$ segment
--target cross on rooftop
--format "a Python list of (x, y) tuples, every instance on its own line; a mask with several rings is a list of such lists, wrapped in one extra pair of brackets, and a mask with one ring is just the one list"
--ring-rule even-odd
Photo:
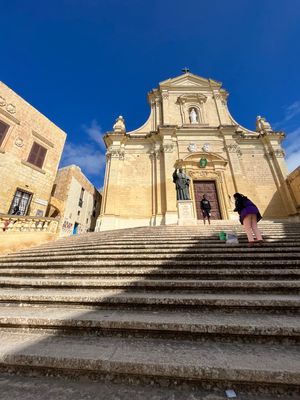
[(190, 71), (188, 67), (184, 67), (182, 70), (182, 72), (189, 73), (187, 72), (191, 72)]

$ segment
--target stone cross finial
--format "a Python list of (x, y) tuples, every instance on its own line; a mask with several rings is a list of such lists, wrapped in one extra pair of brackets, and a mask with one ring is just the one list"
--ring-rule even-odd
[(118, 133), (125, 134), (126, 132), (125, 122), (123, 117), (121, 116), (119, 116), (116, 120), (116, 121), (113, 127), (114, 133)]
[(184, 67), (182, 70), (182, 72), (186, 73), (190, 72), (190, 71), (188, 67)]

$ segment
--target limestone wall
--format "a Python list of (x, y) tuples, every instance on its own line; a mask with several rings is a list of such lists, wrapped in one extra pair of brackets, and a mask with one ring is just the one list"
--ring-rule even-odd
[[(27, 214), (30, 215), (45, 215), (45, 213), (66, 137), (65, 133), (48, 119), (4, 84), (0, 81), (0, 120), (9, 125), (8, 131), (0, 148), (0, 213), (8, 213), (12, 200), (17, 188), (32, 194), (32, 199)], [(34, 141), (47, 149), (46, 156), (42, 168), (39, 168), (27, 162), (27, 160)]]
[(296, 208), (297, 215), (300, 216), (300, 166), (293, 171), (293, 172), (289, 174), (287, 178), (287, 182)]
[[(175, 186), (172, 180), (173, 171), (180, 166), (189, 174), (191, 179), (190, 194), (195, 207), (194, 181), (214, 181), (222, 219), (235, 219), (233, 195), (237, 191), (246, 195), (256, 203), (264, 217), (285, 218), (295, 213), (295, 206), (286, 182), (287, 170), (281, 143), (285, 133), (273, 131), (265, 119), (257, 118), (257, 131), (251, 131), (238, 124), (231, 115), (227, 106), (227, 93), (218, 82), (188, 73), (175, 78), (161, 82), (158, 89), (153, 89), (148, 96), (151, 109), (150, 117), (143, 126), (131, 132), (127, 132), (122, 117), (122, 128), (106, 134), (104, 138), (107, 149), (107, 159), (102, 210), (97, 225), (97, 230), (103, 230), (136, 226), (178, 223)], [(201, 168), (199, 164), (201, 158), (207, 158), (207, 167)], [(196, 112), (196, 120), (191, 118), (191, 108)]]
[[(61, 216), (60, 229), (59, 227), (60, 236), (67, 236), (73, 234), (75, 223), (78, 224), (77, 234), (88, 232), (86, 231), (94, 230), (97, 218), (100, 212), (101, 200), (101, 195), (92, 184), (84, 175), (78, 166), (74, 165), (62, 168), (58, 171), (54, 186), (53, 196), (61, 201), (63, 205), (63, 211)], [(83, 200), (80, 207), (79, 203), (82, 187), (84, 190)]]
[(0, 232), (0, 255), (8, 254), (28, 248), (52, 241), (57, 239), (57, 233), (39, 232)]

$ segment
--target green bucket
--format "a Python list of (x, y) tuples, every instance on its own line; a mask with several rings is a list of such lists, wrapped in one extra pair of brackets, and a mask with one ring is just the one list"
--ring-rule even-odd
[(222, 232), (219, 232), (219, 239), (222, 241), (226, 241), (226, 233), (224, 231), (220, 231)]

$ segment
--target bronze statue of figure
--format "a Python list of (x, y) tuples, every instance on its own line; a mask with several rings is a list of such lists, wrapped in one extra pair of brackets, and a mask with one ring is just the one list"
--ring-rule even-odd
[(181, 168), (174, 170), (173, 177), (173, 182), (175, 183), (176, 187), (177, 200), (190, 200), (189, 191), (190, 178), (183, 172), (182, 168)]

